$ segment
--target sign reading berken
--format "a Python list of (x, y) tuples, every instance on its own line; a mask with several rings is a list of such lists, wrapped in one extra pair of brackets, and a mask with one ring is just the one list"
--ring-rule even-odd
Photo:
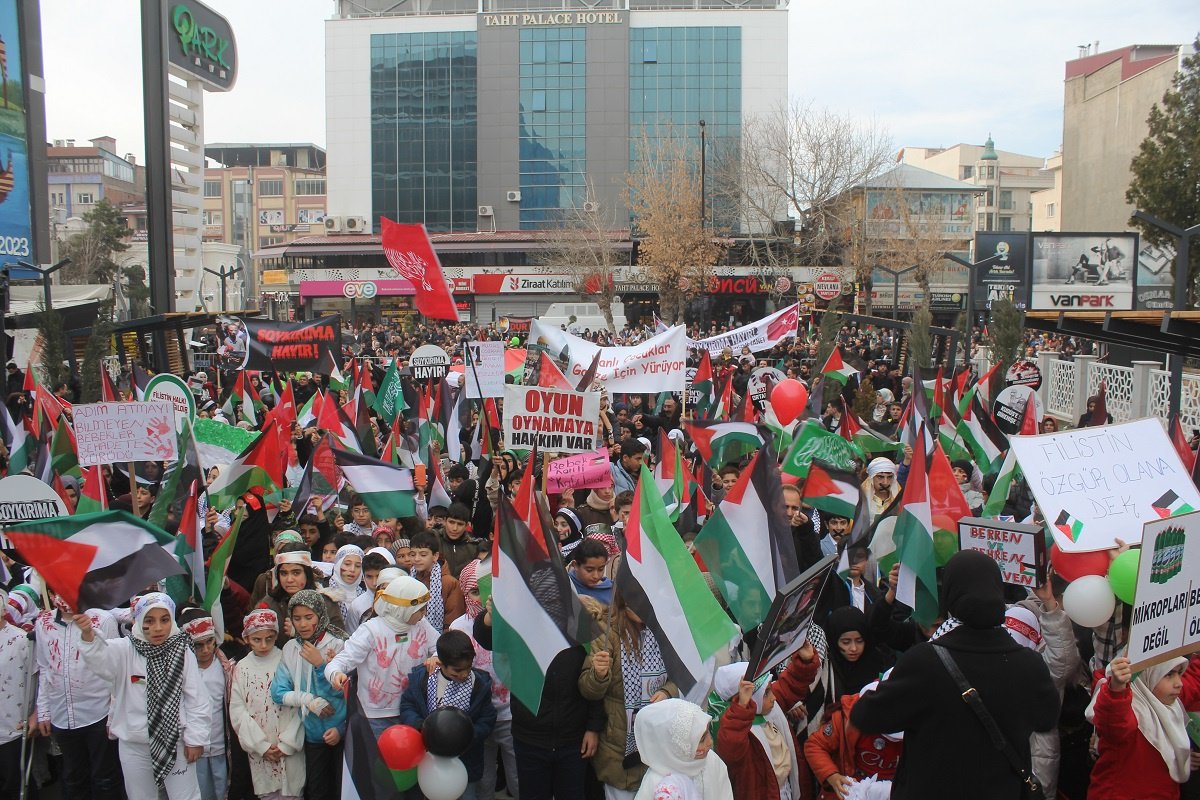
[(964, 518), (959, 521), (960, 550), (976, 550), (993, 559), (1000, 568), (1003, 582), (1031, 588), (1045, 584), (1047, 554), (1042, 526), (980, 518)]

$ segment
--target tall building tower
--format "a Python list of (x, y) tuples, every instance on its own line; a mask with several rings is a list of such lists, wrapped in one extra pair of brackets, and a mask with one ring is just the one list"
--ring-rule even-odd
[(618, 226), (629, 222), (621, 197), (635, 142), (644, 131), (659, 136), (667, 125), (699, 142), (702, 120), (709, 152), (740, 145), (744, 120), (779, 108), (787, 99), (787, 0), (412, 0), (341, 0), (326, 28), (326, 70), (329, 215), (340, 218), (364, 217), (373, 231), (380, 216), (425, 224), (431, 231), (458, 232), (535, 230), (551, 226), (562, 210), (593, 203), (610, 210)]

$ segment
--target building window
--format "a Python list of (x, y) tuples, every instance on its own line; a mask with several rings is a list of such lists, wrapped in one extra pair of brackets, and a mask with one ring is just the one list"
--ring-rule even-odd
[(1007, 216), (1000, 216), (998, 219), (998, 230), (1007, 232), (1012, 230), (1012, 218)]
[(223, 226), (223, 214), (221, 211), (205, 210), (203, 213), (203, 225), (219, 226)]
[(280, 243), (283, 241), (283, 236), (260, 236), (258, 240), (260, 249)]
[(1057, 211), (1057, 204), (1052, 202), (1047, 204), (1046, 209), (1046, 216), (1049, 218), (1055, 218)]
[(204, 180), (204, 197), (214, 198), (218, 198), (222, 197), (222, 181), (218, 180)]
[(281, 179), (262, 179), (258, 180), (259, 197), (272, 197), (283, 196), (284, 192), (284, 181)]
[(965, 165), (961, 167), (961, 180), (968, 180), (974, 177), (974, 165)]
[(76, 203), (82, 205), (89, 205), (95, 203), (94, 195), (90, 192), (80, 192), (76, 194)]
[(1013, 199), (1013, 193), (1009, 190), (1000, 190), (1000, 206), (1001, 210), (1013, 210), (1014, 206)]
[(326, 183), (324, 178), (307, 178), (305, 179), (297, 179), (294, 185), (295, 195), (300, 196), (317, 196), (326, 194)]
[(432, 231), (475, 231), (477, 226), (477, 34), (473, 31), (439, 32), (371, 35), (371, 84), (372, 212), (374, 217), (385, 216), (402, 223), (424, 223)]
[(60, 192), (50, 194), (50, 202), (53, 207), (60, 208), (65, 207), (65, 193)]

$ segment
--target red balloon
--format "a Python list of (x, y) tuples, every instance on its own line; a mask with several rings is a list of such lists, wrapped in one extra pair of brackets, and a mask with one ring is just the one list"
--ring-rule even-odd
[(1050, 555), (1051, 563), (1055, 572), (1069, 582), (1088, 575), (1095, 575), (1106, 576), (1112, 561), (1107, 550), (1087, 552), (1068, 553), (1061, 550), (1055, 543), (1051, 548)]
[(773, 387), (769, 396), (769, 401), (779, 422), (784, 425), (790, 424), (802, 413), (808, 401), (809, 393), (803, 382), (791, 378), (781, 381)]
[(378, 746), (381, 757), (390, 770), (399, 771), (414, 769), (426, 754), (422, 733), (413, 727), (405, 725), (394, 725), (384, 730), (378, 740)]

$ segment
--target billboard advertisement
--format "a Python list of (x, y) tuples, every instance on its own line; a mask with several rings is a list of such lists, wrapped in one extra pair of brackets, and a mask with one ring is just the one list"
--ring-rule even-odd
[(0, 0), (0, 257), (29, 259), (33, 256), (27, 136), (20, 26), (17, 0)]
[(972, 270), (972, 289), (977, 310), (990, 309), (992, 303), (1001, 299), (1010, 299), (1019, 309), (1028, 305), (1028, 267), (1029, 261), (1028, 232), (978, 232), (975, 237), (974, 262), (982, 264)]
[(1173, 287), (1172, 267), (1175, 257), (1175, 248), (1170, 245), (1157, 245), (1143, 240), (1138, 256), (1136, 287), (1136, 310), (1168, 310), (1172, 309)]
[(1130, 310), (1134, 309), (1139, 236), (1134, 233), (1042, 233), (1031, 237), (1032, 264), (1031, 268), (1032, 298), (1030, 309), (1035, 310)]

